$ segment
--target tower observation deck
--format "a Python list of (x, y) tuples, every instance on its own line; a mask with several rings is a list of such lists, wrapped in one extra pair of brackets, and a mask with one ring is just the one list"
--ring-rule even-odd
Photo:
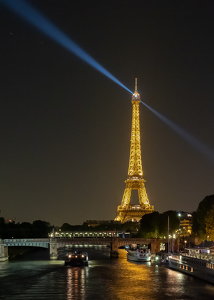
[[(132, 97), (132, 125), (131, 132), (130, 155), (129, 161), (128, 176), (126, 182), (125, 180), (126, 185), (121, 204), (117, 209), (117, 215), (114, 221), (120, 221), (124, 223), (128, 221), (139, 221), (142, 217), (144, 215), (148, 213), (152, 213), (155, 207), (150, 205), (144, 183), (146, 182), (143, 178), (142, 162), (141, 155), (140, 127), (139, 109), (139, 105), (141, 100), (140, 95), (137, 90), (137, 78), (135, 78), (135, 91)], [(138, 190), (139, 204), (137, 205), (131, 205), (130, 202), (132, 190)]]

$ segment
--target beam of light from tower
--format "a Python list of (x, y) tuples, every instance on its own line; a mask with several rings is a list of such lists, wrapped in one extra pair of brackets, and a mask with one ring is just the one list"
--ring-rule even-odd
[(205, 155), (214, 163), (214, 151), (206, 145), (190, 134), (186, 132), (186, 131), (176, 124), (149, 106), (143, 102), (141, 100), (141, 103), (145, 106), (151, 111), (160, 119), (172, 129), (179, 135), (187, 142), (196, 149), (200, 152)]
[(35, 27), (44, 33), (55, 41), (74, 54), (86, 62), (100, 72), (119, 85), (131, 93), (133, 93), (124, 85), (110, 73), (83, 50), (75, 43), (64, 33), (60, 30), (52, 23), (47, 19), (38, 11), (23, 0), (0, 0), (0, 3), (2, 3), (11, 10), (16, 13)]

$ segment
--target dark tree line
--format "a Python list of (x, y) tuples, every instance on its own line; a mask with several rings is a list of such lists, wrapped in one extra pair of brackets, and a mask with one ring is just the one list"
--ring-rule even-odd
[(87, 223), (83, 223), (83, 225), (71, 225), (67, 223), (65, 223), (61, 226), (60, 230), (64, 232), (67, 231), (92, 231), (96, 232), (101, 231), (113, 231), (130, 232), (134, 232), (138, 229), (139, 225), (136, 223), (130, 222), (126, 222), (128, 223), (120, 224), (111, 224), (113, 223), (107, 224), (102, 224), (94, 227), (90, 226), (87, 225)]
[(180, 222), (177, 211), (170, 210), (163, 213), (160, 213), (156, 211), (152, 212), (154, 213), (144, 215), (141, 220), (140, 222), (141, 226), (138, 236), (140, 237), (147, 238), (162, 238), (167, 235), (168, 231), (168, 216), (169, 218), (169, 223), (170, 235), (171, 233), (179, 228), (179, 224)]
[[(199, 204), (197, 209), (193, 214), (193, 233), (198, 236), (201, 240), (206, 240), (208, 239), (209, 231), (207, 231), (208, 224), (208, 218), (212, 213), (214, 206), (214, 195), (208, 195), (210, 196), (206, 196)], [(211, 230), (214, 230), (214, 222), (212, 222), (211, 227), (212, 227)]]
[(49, 222), (39, 220), (35, 220), (32, 224), (28, 222), (18, 223), (13, 222), (6, 223), (4, 218), (0, 217), (0, 238), (4, 239), (9, 238), (46, 238), (48, 237), (48, 233), (51, 231), (52, 227)]
[[(53, 231), (53, 226), (51, 226), (49, 222), (37, 220), (32, 223), (27, 222), (19, 223), (12, 222), (6, 223), (4, 218), (0, 217), (0, 238), (4, 239), (9, 238), (48, 238), (48, 234)], [(124, 224), (104, 224), (94, 227), (88, 226), (87, 223), (83, 223), (83, 225), (71, 225), (65, 222), (60, 228), (62, 232), (77, 231), (111, 231), (132, 232), (136, 232), (139, 225), (131, 222), (128, 222)]]
[[(169, 217), (169, 224), (170, 234), (179, 228), (179, 224), (180, 222), (177, 211), (170, 210), (163, 213), (160, 213), (156, 211), (150, 214), (147, 214), (143, 216), (140, 222), (141, 226), (138, 236), (146, 238), (158, 238), (162, 237), (167, 236), (168, 228), (168, 215)], [(201, 241), (208, 240), (214, 240), (214, 195), (207, 196), (200, 202), (196, 211), (192, 213), (192, 234), (199, 238)]]

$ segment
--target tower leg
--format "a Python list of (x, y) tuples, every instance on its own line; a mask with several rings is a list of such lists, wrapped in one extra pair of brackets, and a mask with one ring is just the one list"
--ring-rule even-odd
[[(130, 200), (131, 196), (132, 188), (130, 188), (126, 187), (124, 192), (122, 200), (121, 207), (128, 207), (129, 203), (130, 205)], [(122, 214), (118, 212), (117, 217), (116, 216), (115, 221), (119, 221), (123, 222), (124, 220), (124, 216), (125, 218), (124, 214)]]
[(149, 201), (148, 198), (144, 184), (142, 184), (142, 185), (138, 190), (139, 201), (140, 205), (149, 205)]
[(124, 194), (122, 200), (121, 206), (123, 206), (123, 207), (128, 205), (130, 204), (130, 200), (131, 196), (132, 188), (125, 188)]

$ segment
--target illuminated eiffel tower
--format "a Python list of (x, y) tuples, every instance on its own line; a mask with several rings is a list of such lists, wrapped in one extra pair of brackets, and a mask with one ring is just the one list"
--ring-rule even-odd
[[(132, 125), (131, 134), (130, 155), (128, 173), (128, 177), (126, 181), (125, 180), (126, 185), (124, 193), (121, 204), (117, 209), (117, 216), (114, 221), (120, 221), (123, 223), (129, 221), (139, 221), (143, 215), (154, 212), (154, 206), (151, 206), (149, 202), (144, 183), (142, 167), (141, 151), (140, 134), (139, 106), (140, 102), (140, 96), (137, 90), (137, 78), (135, 78), (135, 91), (132, 97)], [(139, 204), (137, 205), (130, 205), (130, 201), (132, 190), (138, 190)]]

